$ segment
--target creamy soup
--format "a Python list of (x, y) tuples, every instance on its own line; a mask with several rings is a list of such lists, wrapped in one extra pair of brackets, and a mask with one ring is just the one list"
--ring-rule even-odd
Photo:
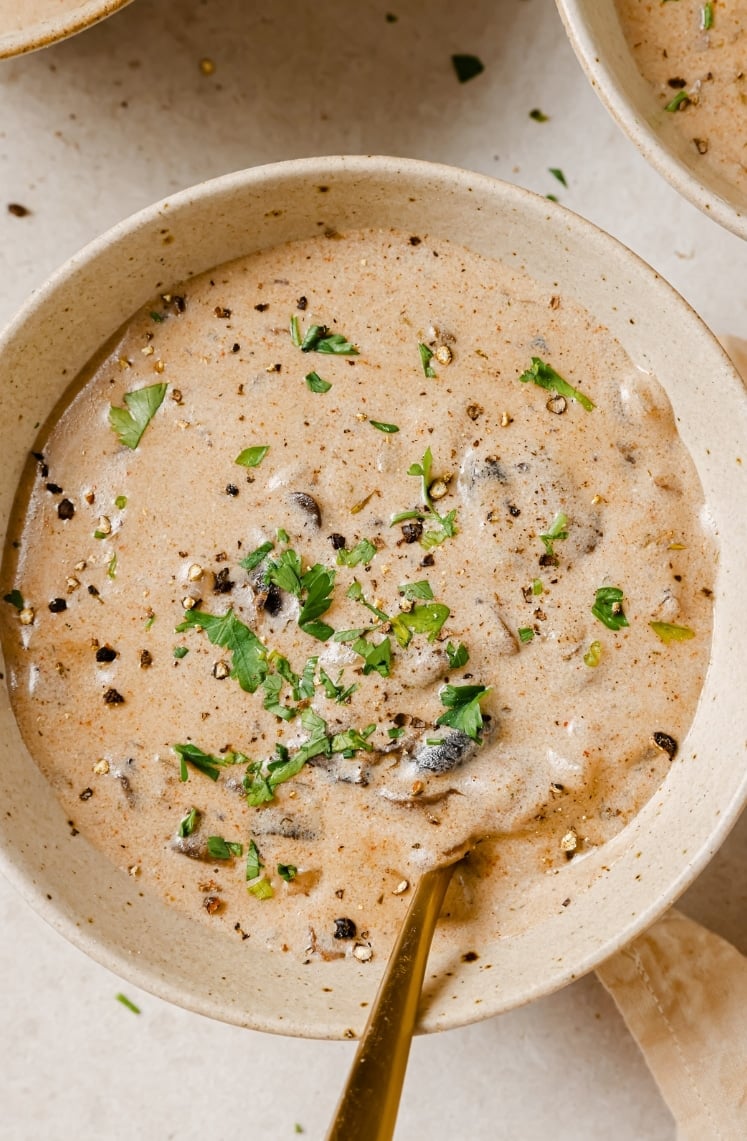
[(0, 35), (15, 33), (34, 27), (46, 21), (52, 21), (71, 17), (84, 6), (82, 0), (19, 0), (0, 0)]
[(704, 172), (712, 171), (729, 182), (747, 199), (747, 11), (743, 3), (718, 1), (706, 4), (698, 0), (615, 0), (622, 26), (640, 71), (649, 82), (697, 161), (703, 164)]
[(245, 257), (152, 299), (78, 380), (41, 434), (17, 500), (3, 574), (2, 632), (13, 704), (23, 737), (77, 829), (147, 889), (200, 920), (303, 958), (385, 954), (421, 870), (476, 845), (451, 908), (456, 919), (492, 933), (521, 924), (535, 884), (557, 875), (557, 905), (564, 899), (563, 870), (618, 832), (663, 780), (694, 713), (709, 654), (714, 547), (703, 515), (701, 490), (661, 387), (635, 366), (595, 317), (517, 271), (423, 234), (371, 231), (322, 236)]

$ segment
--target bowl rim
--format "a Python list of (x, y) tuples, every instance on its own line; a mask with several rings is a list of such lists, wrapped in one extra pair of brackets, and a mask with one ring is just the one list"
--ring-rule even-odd
[[(68, 258), (27, 301), (0, 336), (0, 362), (8, 346), (34, 316), (82, 270), (141, 231), (197, 202), (206, 203), (234, 191), (245, 192), (268, 181), (280, 186), (315, 179), (370, 176), (381, 181), (403, 175), (409, 184), (444, 183), (463, 194), (474, 187), (503, 207), (511, 206), (532, 217), (555, 215), (569, 234), (592, 245), (601, 258), (621, 260), (634, 274), (643, 275), (681, 316), (683, 325), (698, 331), (713, 359), (738, 385), (741, 422), (747, 425), (747, 396), (729, 358), (690, 305), (639, 256), (591, 222), (519, 186), (454, 167), (417, 160), (378, 156), (327, 156), (274, 163), (229, 173), (185, 189), (127, 217)], [(339, 1019), (312, 1027), (289, 1018), (281, 1022), (251, 1018), (246, 1010), (220, 1003), (216, 997), (184, 992), (180, 983), (164, 978), (157, 967), (129, 954), (125, 948), (101, 942), (100, 933), (87, 929), (47, 899), (44, 883), (35, 880), (0, 842), (0, 868), (37, 912), (79, 949), (137, 986), (188, 1009), (229, 1022), (276, 1033), (325, 1038), (351, 1036)], [(590, 971), (650, 925), (689, 886), (723, 842), (747, 802), (747, 769), (745, 765), (740, 782), (730, 793), (730, 800), (719, 804), (718, 817), (693, 851), (688, 851), (666, 875), (666, 887), (621, 920), (613, 933), (599, 942), (591, 943), (586, 954), (558, 963), (546, 978), (537, 978), (518, 1000), (504, 1001), (500, 992), (479, 1008), (456, 1011), (440, 1021), (424, 1018), (420, 1029), (431, 1030), (464, 1025), (545, 995)], [(649, 809), (646, 805), (633, 824)]]
[[(608, 112), (653, 168), (669, 182), (672, 187), (707, 216), (738, 236), (747, 240), (747, 206), (739, 206), (701, 180), (668, 146), (660, 135), (622, 92), (609, 65), (603, 41), (594, 36), (586, 21), (585, 12), (589, 0), (555, 0), (572, 47), (591, 85)], [(613, 8), (612, 0), (601, 0)]]
[(0, 59), (10, 58), (30, 53), (48, 46), (70, 37), (92, 26), (130, 4), (133, 0), (80, 0), (74, 6), (58, 15), (35, 21), (22, 29), (0, 35)]

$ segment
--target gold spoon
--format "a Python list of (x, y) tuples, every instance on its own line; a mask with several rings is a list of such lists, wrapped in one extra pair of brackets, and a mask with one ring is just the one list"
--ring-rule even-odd
[(452, 863), (426, 871), (418, 883), (380, 985), (326, 1141), (390, 1141), (393, 1135), (430, 946), (445, 894), (456, 864)]

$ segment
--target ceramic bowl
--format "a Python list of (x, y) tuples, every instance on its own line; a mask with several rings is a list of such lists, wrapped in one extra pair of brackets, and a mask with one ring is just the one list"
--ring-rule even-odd
[[(637, 817), (611, 843), (564, 868), (562, 889), (552, 876), (527, 929), (482, 945), (477, 963), (436, 941), (429, 966), (420, 1028), (433, 1031), (485, 1017), (543, 995), (588, 971), (652, 922), (690, 883), (720, 844), (747, 799), (747, 704), (736, 681), (747, 670), (747, 609), (743, 604), (747, 530), (736, 525), (747, 499), (747, 397), (726, 355), (687, 304), (642, 261), (590, 224), (529, 191), (456, 169), (391, 158), (354, 157), (303, 160), (235, 173), (178, 194), (126, 220), (71, 259), (29, 301), (0, 340), (0, 394), (3, 404), (0, 515), (7, 519), (19, 476), (37, 430), (73, 377), (111, 334), (153, 294), (238, 255), (318, 233), (320, 228), (393, 227), (445, 237), (529, 271), (536, 280), (580, 303), (608, 327), (637, 365), (657, 376), (669, 395), (682, 436), (699, 473), (719, 550), (712, 660), (694, 723), (664, 783)], [(185, 1007), (240, 1025), (297, 1035), (335, 1038), (359, 1033), (385, 963), (349, 960), (301, 964), (284, 955), (227, 936), (166, 907), (96, 852), (83, 835), (72, 835), (63, 811), (20, 739), (4, 685), (0, 691), (0, 864), (32, 906), (68, 939), (129, 981)]]
[(684, 196), (705, 213), (739, 236), (747, 238), (747, 192), (704, 164), (691, 140), (680, 133), (674, 115), (665, 111), (650, 85), (643, 77), (629, 48), (617, 14), (615, 0), (556, 0), (571, 44), (593, 87), (607, 109), (649, 162)]
[(0, 59), (27, 53), (49, 45), (84, 30), (128, 4), (132, 0), (0, 0)]

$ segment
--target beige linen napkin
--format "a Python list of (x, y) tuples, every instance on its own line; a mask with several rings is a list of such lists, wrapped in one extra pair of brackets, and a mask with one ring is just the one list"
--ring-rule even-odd
[(597, 975), (615, 1002), (638, 1045), (676, 1121), (680, 1141), (745, 1141), (747, 1137), (747, 959), (726, 941), (673, 909), (649, 930), (598, 968)]

